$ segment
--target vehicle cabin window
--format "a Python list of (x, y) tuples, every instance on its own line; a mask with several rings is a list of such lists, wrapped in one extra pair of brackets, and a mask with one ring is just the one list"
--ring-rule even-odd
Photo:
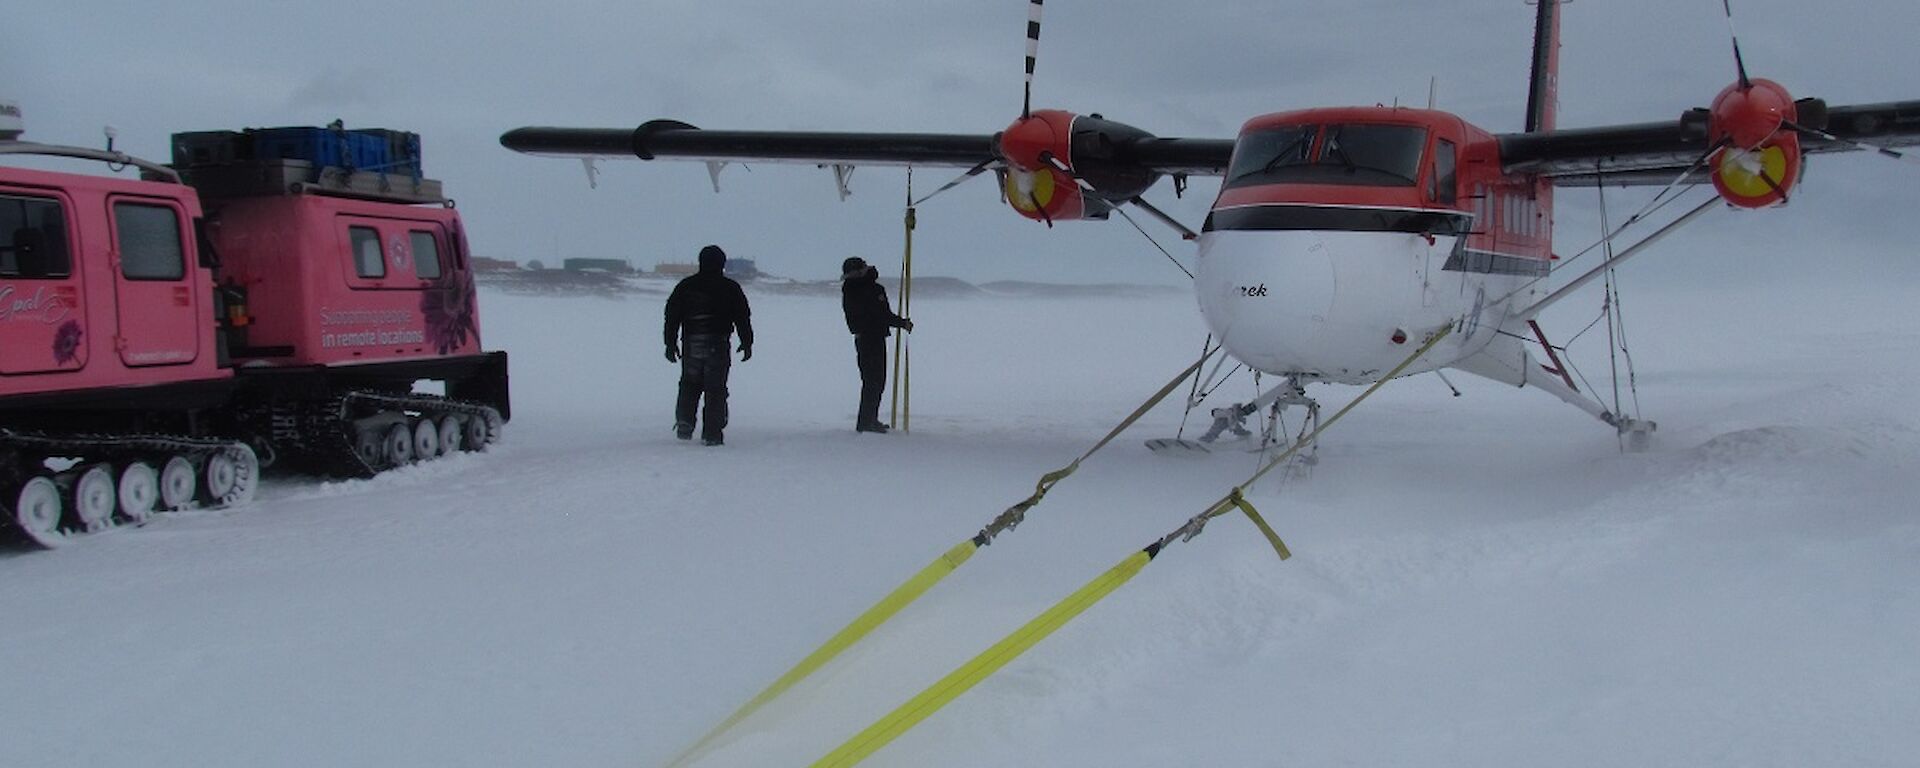
[(425, 280), (438, 279), (442, 273), (440, 257), (434, 235), (429, 232), (414, 230), (409, 233), (415, 272), (418, 278)]
[(350, 244), (357, 275), (362, 278), (384, 278), (386, 273), (385, 260), (379, 232), (372, 227), (353, 226), (349, 228)]
[(1438, 203), (1451, 205), (1457, 202), (1457, 174), (1455, 145), (1448, 140), (1438, 139), (1435, 144), (1432, 198)]
[(185, 275), (185, 259), (179, 217), (175, 209), (167, 206), (129, 203), (116, 203), (113, 208), (123, 277), (130, 280), (181, 280)]
[(1225, 182), (1226, 187), (1287, 183), (1371, 186), (1415, 186), (1427, 138), (1427, 130), (1419, 126), (1355, 123), (1326, 125), (1290, 126), (1246, 134), (1239, 139)]
[(64, 211), (59, 201), (52, 199), (0, 195), (0, 277), (15, 278), (63, 278), (72, 275)]

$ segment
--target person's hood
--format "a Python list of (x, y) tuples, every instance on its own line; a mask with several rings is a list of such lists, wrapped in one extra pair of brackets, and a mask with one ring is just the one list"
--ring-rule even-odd
[(701, 250), (698, 257), (699, 272), (719, 274), (724, 271), (726, 256), (725, 252), (716, 245), (708, 245)]

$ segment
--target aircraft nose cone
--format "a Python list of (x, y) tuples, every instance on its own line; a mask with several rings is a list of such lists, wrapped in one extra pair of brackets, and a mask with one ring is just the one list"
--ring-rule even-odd
[(1336, 273), (1328, 245), (1313, 233), (1265, 233), (1221, 232), (1208, 237), (1201, 250), (1196, 278), (1202, 312), (1213, 335), (1237, 358), (1262, 370), (1279, 371), (1315, 358), (1323, 341), (1323, 330), (1330, 317), (1336, 292)]
[(1197, 301), (1210, 330), (1232, 356), (1258, 369), (1275, 374), (1302, 374), (1345, 383), (1371, 382), (1411, 354), (1414, 331), (1432, 324), (1424, 305), (1423, 271), (1428, 268), (1433, 246), (1419, 236), (1399, 233), (1296, 231), (1215, 231), (1203, 236), (1196, 276)]

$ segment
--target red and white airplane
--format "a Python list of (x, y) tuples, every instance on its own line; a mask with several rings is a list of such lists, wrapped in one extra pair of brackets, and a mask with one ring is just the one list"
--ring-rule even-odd
[[(1673, 121), (1560, 130), (1555, 123), (1561, 0), (1538, 0), (1527, 120), (1523, 133), (1493, 134), (1445, 111), (1383, 106), (1303, 109), (1254, 117), (1232, 139), (1163, 138), (1103, 117), (1028, 108), (1001, 133), (987, 134), (715, 131), (668, 120), (653, 120), (633, 129), (518, 128), (501, 136), (502, 145), (523, 153), (584, 158), (632, 157), (721, 163), (745, 161), (792, 162), (834, 167), (841, 177), (854, 165), (944, 166), (968, 169), (962, 180), (992, 169), (1001, 178), (1004, 198), (1022, 217), (1044, 222), (1105, 218), (1122, 205), (1135, 205), (1197, 241), (1195, 290), (1208, 329), (1230, 355), (1252, 368), (1287, 379), (1255, 401), (1216, 411), (1215, 435), (1233, 419), (1267, 406), (1310, 403), (1301, 390), (1309, 382), (1368, 384), (1389, 373), (1441, 327), (1455, 332), (1402, 371), (1404, 375), (1453, 368), (1518, 386), (1535, 386), (1587, 411), (1639, 444), (1652, 427), (1581, 395), (1566, 374), (1533, 361), (1526, 338), (1553, 354), (1534, 321), (1540, 311), (1710, 207), (1764, 208), (1786, 202), (1796, 189), (1806, 155), (1867, 149), (1899, 157), (1898, 147), (1920, 144), (1920, 101), (1830, 107), (1818, 99), (1797, 99), (1775, 81), (1749, 77), (1733, 40), (1738, 78), (1711, 101)], [(1663, 195), (1705, 182), (1718, 194), (1640, 242), (1551, 292), (1554, 189), (1603, 184), (1666, 186)], [(1160, 212), (1140, 196), (1165, 175), (1180, 188), (1195, 175), (1223, 177), (1221, 192), (1197, 233)], [(1026, 85), (1029, 106), (1042, 0), (1030, 0)]]

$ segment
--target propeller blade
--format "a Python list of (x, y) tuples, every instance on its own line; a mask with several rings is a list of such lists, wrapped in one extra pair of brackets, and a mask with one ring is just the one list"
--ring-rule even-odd
[(1723, 0), (1723, 8), (1725, 12), (1740, 84), (1743, 90), (1751, 87), (1751, 83), (1746, 70), (1734, 26), (1733, 14), (1730, 5), (1731, 0)]
[(1871, 151), (1890, 158), (1912, 162), (1920, 162), (1920, 157), (1887, 147), (1866, 142), (1841, 137), (1825, 131), (1785, 121), (1783, 125), (1802, 134), (1837, 143), (1849, 145), (1859, 149)]
[(916, 207), (930, 199), (959, 185), (984, 172), (996, 162), (998, 162), (997, 158), (989, 158), (972, 167), (944, 185), (917, 200), (912, 201), (910, 205)]
[(1022, 119), (1031, 116), (1031, 92), (1037, 56), (1043, 0), (1030, 0), (1025, 65), (1025, 93), (1023, 101)]

